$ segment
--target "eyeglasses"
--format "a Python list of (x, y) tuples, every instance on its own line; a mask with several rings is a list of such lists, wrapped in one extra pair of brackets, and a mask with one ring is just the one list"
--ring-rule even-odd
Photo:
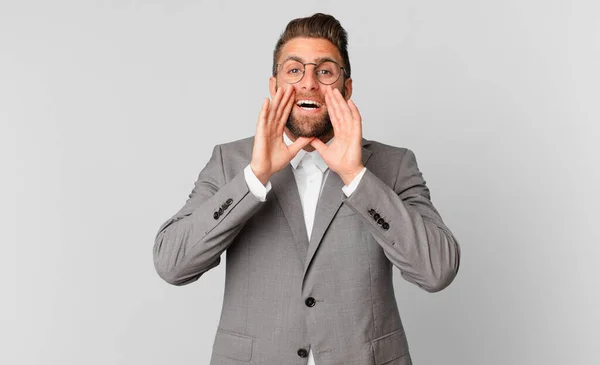
[(303, 77), (305, 73), (305, 65), (313, 65), (316, 78), (321, 84), (330, 85), (336, 82), (340, 77), (343, 71), (345, 75), (345, 71), (344, 68), (334, 61), (330, 60), (325, 60), (318, 63), (303, 63), (294, 59), (288, 59), (281, 64), (277, 64), (277, 69), (280, 73), (283, 80), (284, 81), (289, 84), (294, 84), (299, 82)]

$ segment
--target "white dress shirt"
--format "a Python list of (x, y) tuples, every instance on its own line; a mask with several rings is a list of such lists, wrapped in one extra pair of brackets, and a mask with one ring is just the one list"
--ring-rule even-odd
[[(296, 156), (291, 160), (290, 164), (293, 168), (293, 172), (298, 189), (302, 205), (306, 229), (309, 240), (311, 236), (315, 215), (317, 203), (330, 170), (324, 160), (317, 151), (308, 152), (304, 150), (300, 150)], [(266, 201), (266, 196), (271, 189), (271, 182), (269, 181), (265, 187), (251, 170), (249, 164), (244, 171), (246, 182), (252, 194), (262, 201)], [(344, 194), (348, 197), (354, 192), (367, 168), (363, 169), (350, 184), (342, 188)], [(315, 365), (312, 350), (309, 350), (308, 365)], [(287, 146), (293, 143), (284, 133), (284, 140)], [(333, 137), (327, 144), (331, 144)]]

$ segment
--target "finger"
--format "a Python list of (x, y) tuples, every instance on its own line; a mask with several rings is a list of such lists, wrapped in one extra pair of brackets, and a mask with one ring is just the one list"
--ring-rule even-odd
[[(295, 104), (295, 91), (292, 91), (285, 107), (281, 116), (279, 120), (278, 127), (278, 133), (282, 133), (290, 114), (292, 109)], [(290, 89), (294, 89), (292, 88), (290, 87)]]
[(294, 156), (302, 149), (308, 145), (312, 141), (318, 139), (314, 137), (298, 137), (294, 142), (294, 143), (289, 146), (288, 145), (288, 149), (293, 156)]
[(268, 118), (268, 122), (270, 122), (275, 119), (277, 109), (278, 107), (284, 92), (283, 88), (279, 87), (271, 103), (271, 106), (269, 110)]
[(337, 101), (337, 104), (339, 108), (340, 117), (343, 121), (347, 123), (352, 121), (352, 114), (346, 100), (338, 89), (335, 89), (333, 92), (335, 100)]
[(360, 125), (362, 122), (362, 118), (360, 113), (357, 107), (353, 101), (354, 100), (348, 100), (348, 105), (352, 114), (353, 120), (357, 122), (356, 124)]
[(270, 102), (269, 98), (267, 96), (263, 102), (259, 115), (257, 126), (261, 126), (265, 124), (269, 106)]
[(325, 152), (326, 152), (327, 148), (328, 148), (326, 144), (321, 141), (320, 139), (316, 138), (314, 138), (310, 143), (312, 147), (314, 147), (322, 157)]
[(336, 109), (336, 106), (330, 92), (326, 92), (325, 99), (326, 104), (327, 108), (331, 121), (334, 126), (335, 127), (339, 122), (339, 120)]
[(337, 118), (339, 123), (343, 123), (345, 122), (344, 117), (344, 111), (343, 109), (345, 102), (341, 103), (338, 97), (339, 90), (335, 89), (332, 89), (330, 94), (330, 98), (334, 107), (336, 115)]
[(292, 99), (292, 95), (294, 91), (294, 88), (290, 86), (285, 92), (277, 110), (276, 117), (277, 125), (279, 125), (279, 123), (282, 117), (285, 113), (285, 111), (288, 107), (288, 102)]
[(332, 118), (332, 123), (335, 135), (341, 138), (346, 129), (342, 114), (339, 107), (338, 102), (335, 98), (333, 90), (329, 94), (329, 104), (331, 107), (334, 118)]
[(354, 119), (358, 120), (362, 120), (360, 113), (357, 107), (351, 98), (348, 101), (348, 105)]
[(340, 133), (340, 128), (341, 126), (339, 122), (339, 119), (336, 112), (335, 106), (330, 96), (326, 95), (326, 103), (328, 112), (333, 129), (333, 131), (334, 135), (338, 136)]

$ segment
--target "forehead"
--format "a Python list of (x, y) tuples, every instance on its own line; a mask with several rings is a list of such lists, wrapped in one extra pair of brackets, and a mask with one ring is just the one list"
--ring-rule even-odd
[(341, 56), (336, 46), (328, 40), (320, 38), (310, 38), (298, 37), (289, 41), (283, 46), (278, 62), (290, 57), (296, 57), (306, 62), (313, 62), (325, 58), (331, 58), (341, 63)]

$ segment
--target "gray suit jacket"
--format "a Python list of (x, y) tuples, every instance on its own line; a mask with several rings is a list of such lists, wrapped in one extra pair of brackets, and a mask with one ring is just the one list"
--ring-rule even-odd
[(251, 160), (253, 137), (215, 147), (211, 159), (202, 171), (184, 207), (161, 226), (154, 243), (154, 261), (157, 272), (167, 282), (176, 285), (189, 284), (220, 263), (220, 254), (227, 252), (224, 299), (221, 318), (214, 342), (211, 365), (305, 365), (307, 350), (312, 349), (317, 365), (411, 365), (406, 337), (396, 303), (392, 279), (392, 266), (396, 266), (405, 279), (430, 292), (438, 291), (450, 284), (458, 271), (460, 252), (457, 242), (430, 201), (429, 191), (418, 169), (414, 154), (409, 150), (363, 140), (363, 162), (367, 170), (355, 192), (347, 199), (342, 191), (343, 183), (337, 174), (330, 170), (318, 203), (311, 239), (307, 238), (301, 203), (290, 165), (270, 178), (273, 186), (265, 203), (256, 199), (246, 185), (243, 170)]

